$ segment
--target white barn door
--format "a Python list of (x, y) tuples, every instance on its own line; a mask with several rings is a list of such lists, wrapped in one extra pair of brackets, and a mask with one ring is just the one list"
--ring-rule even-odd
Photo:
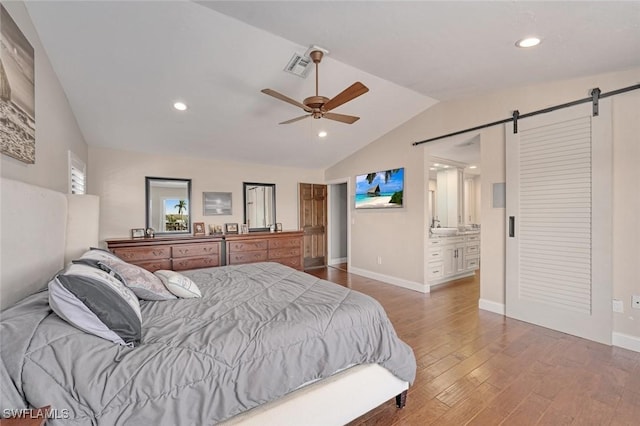
[(577, 336), (611, 345), (612, 319), (611, 301), (612, 179), (611, 113), (609, 100), (600, 100), (599, 116), (592, 116), (592, 104), (588, 103), (525, 119), (518, 121), (518, 133), (513, 134), (513, 123), (506, 125), (506, 214), (507, 218), (506, 301), (507, 316)]

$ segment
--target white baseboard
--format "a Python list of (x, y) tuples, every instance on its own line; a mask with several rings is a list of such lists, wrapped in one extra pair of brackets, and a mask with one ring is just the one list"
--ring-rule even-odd
[(622, 333), (614, 332), (612, 334), (612, 342), (613, 346), (621, 347), (622, 348), (637, 352), (640, 352), (640, 337), (630, 335)]
[[(612, 345), (640, 353), (640, 337), (616, 332), (612, 332)], [(484, 299), (479, 299), (479, 308), (488, 311), (502, 315), (506, 314), (505, 306), (506, 305)]]
[(350, 266), (348, 272), (394, 285), (422, 293), (429, 293), (429, 287), (421, 283), (411, 281), (374, 272)]
[(347, 257), (342, 257), (344, 258), (340, 258), (330, 259), (328, 263), (330, 265), (334, 265), (338, 264), (347, 263)]
[(480, 309), (488, 311), (502, 315), (505, 315), (506, 312), (505, 305), (500, 303), (495, 302), (484, 299), (479, 299), (479, 305), (478, 303), (479, 309)]

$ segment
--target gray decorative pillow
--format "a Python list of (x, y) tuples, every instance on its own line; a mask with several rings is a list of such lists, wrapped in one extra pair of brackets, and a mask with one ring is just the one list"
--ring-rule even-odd
[(72, 260), (72, 263), (77, 264), (82, 264), (103, 270), (104, 271), (113, 276), (124, 284), (126, 284), (124, 279), (115, 271), (107, 265), (99, 260), (86, 258), (82, 259)]
[(103, 270), (82, 264), (71, 264), (63, 271), (55, 276), (48, 284), (49, 292), (49, 303), (53, 311), (66, 321), (84, 331), (106, 339), (118, 344), (132, 347), (140, 343), (141, 337), (141, 316), (139, 303), (134, 293), (116, 278)]
[(127, 287), (131, 289), (139, 299), (156, 301), (161, 300), (174, 300), (176, 298), (163, 284), (155, 275), (141, 267), (125, 262), (113, 254), (102, 250), (93, 249), (84, 253), (78, 261), (97, 261), (101, 264), (106, 265), (113, 272), (120, 276)]

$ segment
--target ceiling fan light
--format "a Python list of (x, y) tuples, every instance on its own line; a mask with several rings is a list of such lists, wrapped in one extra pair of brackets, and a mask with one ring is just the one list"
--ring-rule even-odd
[(325, 138), (327, 136), (327, 132), (323, 130), (318, 133), (318, 137), (323, 138)]

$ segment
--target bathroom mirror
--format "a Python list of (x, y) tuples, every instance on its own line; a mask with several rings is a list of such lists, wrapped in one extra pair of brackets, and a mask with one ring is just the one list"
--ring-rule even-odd
[(250, 232), (261, 231), (265, 231), (269, 230), (270, 226), (275, 224), (276, 216), (275, 203), (276, 205), (275, 184), (263, 183), (259, 183), (243, 182), (244, 209), (244, 223), (246, 223)]
[(190, 215), (191, 179), (164, 178), (158, 177), (146, 177), (146, 228), (153, 228), (156, 234), (172, 234), (191, 233), (190, 227), (191, 219)]

